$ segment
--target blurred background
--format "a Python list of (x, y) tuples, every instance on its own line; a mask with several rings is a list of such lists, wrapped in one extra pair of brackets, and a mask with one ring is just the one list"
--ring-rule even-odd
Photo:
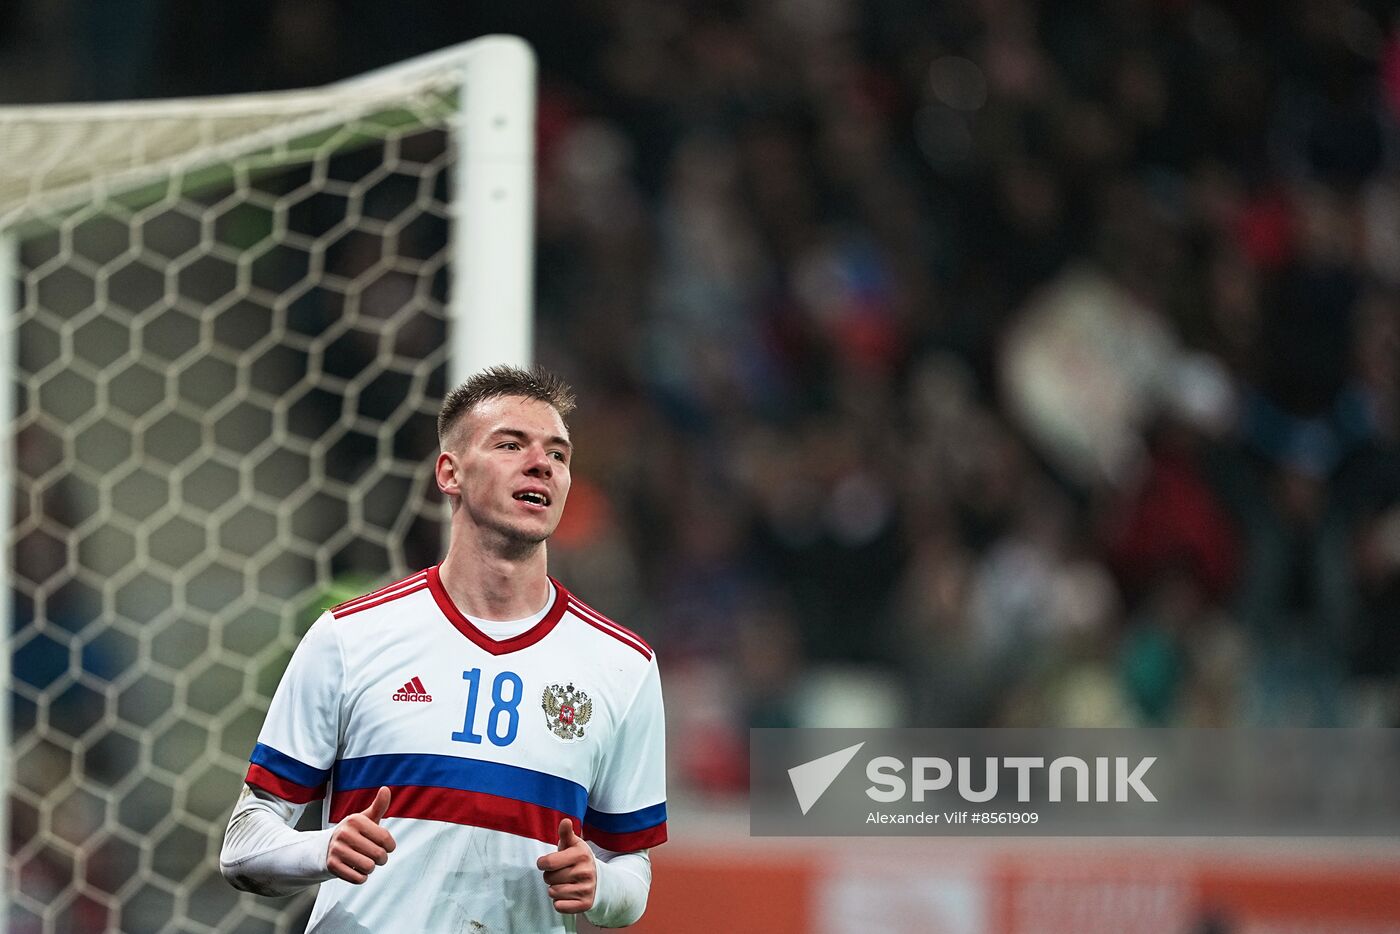
[[(657, 647), (667, 690), (674, 841), (659, 851), (650, 931), (1400, 931), (1400, 849), (1358, 844), (931, 843), (820, 848), (749, 841), (744, 815), (749, 726), (1400, 726), (1400, 13), (1387, 2), (872, 0), (472, 2), (337, 0), (11, 0), (0, 8), (0, 104), (243, 93), (320, 85), (493, 31), (523, 35), (539, 55), (537, 357), (577, 388), (575, 490), (550, 554), (553, 575)], [(106, 359), (67, 385), (92, 284), (42, 275), (55, 256), (121, 254), (127, 235), (54, 225), (23, 245), (32, 319), (58, 336), (19, 347), (34, 417), (21, 419), (15, 689), (17, 775), (10, 862), (23, 895), (11, 930), (265, 930), (288, 925), (306, 905), (234, 899), (211, 863), (269, 692), (299, 632), (328, 601), (436, 561), (442, 517), (417, 461), (433, 456), (431, 415), (442, 386), (443, 218), (432, 211), (402, 236), (412, 263), (380, 276), (369, 237), (349, 237), (324, 254), (330, 276), (289, 307), (261, 307), (254, 289), (207, 321), (198, 296), (229, 269), (183, 265), (176, 300), (147, 318), (150, 386), (117, 389), (143, 442), (108, 464), (66, 431), (116, 379)], [(286, 485), (220, 515), (268, 433), (317, 437), (353, 397), (362, 414), (398, 427), (257, 461)], [(445, 187), (442, 140), (406, 139), (405, 170), (366, 211)], [(169, 501), (173, 484), (211, 498), (197, 516), (85, 531), (92, 512)], [(169, 570), (105, 583), (98, 554), (124, 548)], [(219, 213), (211, 243), (258, 242), (265, 218)], [(328, 236), (335, 207), (313, 197), (287, 209), (295, 227)], [(225, 347), (223, 370), (190, 373), (182, 355), (198, 344)], [(173, 288), (160, 279), (112, 286), (153, 306)], [(721, 911), (686, 900), (695, 879), (729, 896)], [(236, 388), (267, 403), (200, 417)], [(271, 364), (257, 342), (269, 330), (299, 338)], [(290, 283), (297, 258), (277, 248), (260, 268)], [(299, 387), (309, 361), (333, 379), (313, 393)], [(172, 391), (189, 405), (141, 419)], [(103, 485), (119, 464), (140, 488)], [(152, 215), (149, 243), (179, 222)], [(282, 204), (298, 182), (264, 186)], [(383, 467), (385, 445), (410, 468)], [(183, 344), (175, 311), (195, 322)]]

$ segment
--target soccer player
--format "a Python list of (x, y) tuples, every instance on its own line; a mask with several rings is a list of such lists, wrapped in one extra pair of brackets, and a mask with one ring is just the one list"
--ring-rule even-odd
[[(221, 870), (235, 888), (278, 896), (321, 882), (308, 932), (451, 932), (497, 934), (574, 931), (580, 912), (600, 927), (626, 926), (642, 916), (652, 876), (647, 849), (666, 840), (663, 714), (657, 660), (644, 640), (596, 612), (547, 575), (545, 542), (558, 525), (569, 489), (572, 446), (564, 420), (574, 404), (569, 388), (548, 372), (494, 366), (447, 394), (439, 416), (436, 482), (451, 504), (451, 541), (442, 563), (324, 612), (302, 639), (275, 694), (223, 842)], [(292, 829), (307, 804), (322, 798), (322, 831)]]

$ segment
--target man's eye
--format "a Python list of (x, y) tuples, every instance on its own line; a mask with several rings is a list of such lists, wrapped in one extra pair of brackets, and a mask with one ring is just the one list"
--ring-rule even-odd
[(557, 461), (564, 462), (565, 458), (562, 452), (556, 451), (550, 453)]
[(510, 450), (515, 450), (519, 449), (519, 445), (515, 442), (506, 442), (501, 445), (502, 448)]

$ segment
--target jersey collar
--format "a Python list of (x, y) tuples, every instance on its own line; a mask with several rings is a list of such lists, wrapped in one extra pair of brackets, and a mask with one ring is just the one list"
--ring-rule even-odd
[(479, 647), (493, 655), (503, 655), (526, 648), (540, 641), (553, 629), (562, 617), (567, 604), (568, 593), (559, 582), (551, 578), (555, 592), (554, 600), (542, 619), (528, 630), (509, 639), (499, 641), (491, 638), (474, 625), (455, 605), (441, 583), (438, 566), (429, 567), (427, 574), (429, 589), (440, 610), (451, 624), (463, 635)]

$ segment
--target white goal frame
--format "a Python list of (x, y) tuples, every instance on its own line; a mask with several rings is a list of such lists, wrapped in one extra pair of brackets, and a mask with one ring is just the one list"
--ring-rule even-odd
[[(10, 851), (9, 803), (11, 784), (11, 716), (10, 693), (12, 689), (11, 658), (11, 636), (14, 624), (13, 601), (13, 569), (15, 558), (10, 531), (13, 526), (13, 489), (15, 484), (16, 456), (13, 442), (9, 438), (0, 448), (0, 529), (5, 530), (5, 545), (0, 573), (0, 748), (5, 752), (0, 757), (0, 845), (5, 857), (0, 869), (0, 931), (9, 931), (9, 904), (15, 881)], [(0, 372), (7, 375), (0, 379), (0, 412), (11, 413), (15, 407), (12, 373), (18, 368), (16, 340), (18, 282), (18, 240), (11, 234), (0, 230)]]
[[(0, 108), (0, 156), (9, 155), (45, 123), (83, 124), (117, 120), (127, 123), (244, 109), (287, 113), (280, 124), (206, 146), (200, 151), (213, 163), (325, 130), (316, 111), (320, 102), (347, 99), (450, 71), (460, 75), (455, 113), (445, 123), (456, 144), (449, 214), (451, 273), (446, 313), (448, 328), (447, 374), (452, 383), (489, 364), (529, 365), (533, 355), (534, 190), (536, 62), (528, 43), (514, 36), (488, 36), (320, 89), (240, 97)], [(20, 244), (35, 213), (60, 214), (79, 206), (92, 191), (105, 198), (141, 189), (174, 163), (183, 172), (199, 171), (199, 160), (186, 152), (157, 153), (158, 165), (114, 164), (111, 172), (94, 171), (60, 180), (51, 191), (52, 165), (27, 163), (33, 178), (27, 181), (16, 168), (0, 176), (0, 409), (10, 424), (18, 404), (14, 391), (18, 366)], [(0, 932), (9, 930), (9, 907), (18, 882), (9, 849), (12, 756), (11, 715), (14, 568), (17, 559), (12, 496), (18, 470), (14, 438), (9, 438), (0, 453), (0, 527), (6, 534), (5, 561), (0, 573), (0, 745), (0, 842), (7, 856), (0, 874)]]

